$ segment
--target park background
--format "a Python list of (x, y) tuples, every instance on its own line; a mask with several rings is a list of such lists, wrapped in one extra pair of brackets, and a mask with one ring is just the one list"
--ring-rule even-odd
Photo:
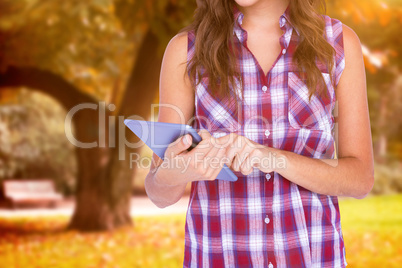
[[(120, 142), (116, 137), (123, 135), (130, 141), (138, 141), (118, 120), (135, 114), (147, 120), (156, 120), (151, 115), (150, 105), (158, 102), (158, 83), (161, 60), (168, 41), (183, 27), (191, 22), (196, 1), (180, 0), (0, 0), (0, 181), (50, 178), (66, 201), (75, 204), (68, 214), (42, 213), (36, 208), (0, 209), (0, 267), (180, 267), (183, 256), (185, 215), (183, 210), (160, 210), (152, 208), (155, 213), (132, 214), (144, 204), (132, 200), (145, 194), (143, 182), (148, 169), (131, 169), (128, 161), (119, 161), (118, 146), (110, 148), (100, 146), (88, 149), (77, 148), (65, 136), (70, 130), (79, 141), (98, 142), (103, 130), (107, 141)], [(400, 0), (329, 0), (327, 4), (327, 15), (340, 20), (355, 31), (361, 40), (366, 68), (368, 95), (375, 161), (375, 185), (369, 196), (362, 200), (340, 198), (340, 204), (348, 267), (402, 267), (402, 32), (402, 4)], [(66, 114), (75, 106), (84, 103), (95, 104), (98, 109), (83, 109), (74, 116), (72, 129), (65, 129)], [(124, 157), (135, 151), (149, 157), (151, 152), (143, 147), (138, 151), (123, 145), (125, 149)], [(105, 107), (105, 125), (97, 120), (100, 107)], [(114, 126), (115, 135), (108, 136), (108, 125)]]

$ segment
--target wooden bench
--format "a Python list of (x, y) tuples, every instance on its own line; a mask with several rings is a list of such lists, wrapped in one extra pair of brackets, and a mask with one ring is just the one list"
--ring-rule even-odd
[(3, 191), (3, 195), (7, 204), (12, 208), (16, 208), (21, 205), (33, 205), (44, 204), (50, 207), (55, 207), (58, 203), (58, 202), (64, 198), (61, 194), (56, 192), (54, 182), (50, 180), (4, 180), (2, 187)]

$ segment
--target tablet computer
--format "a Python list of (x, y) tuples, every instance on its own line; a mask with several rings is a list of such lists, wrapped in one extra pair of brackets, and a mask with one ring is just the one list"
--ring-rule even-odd
[[(165, 152), (170, 143), (174, 142), (178, 138), (186, 134), (191, 134), (193, 142), (188, 150), (190, 150), (196, 146), (202, 139), (194, 128), (189, 125), (172, 123), (138, 120), (124, 119), (124, 124), (150, 148), (156, 155), (162, 159), (164, 159)], [(228, 166), (225, 163), (217, 178), (217, 179), (229, 181), (237, 181), (238, 178)]]

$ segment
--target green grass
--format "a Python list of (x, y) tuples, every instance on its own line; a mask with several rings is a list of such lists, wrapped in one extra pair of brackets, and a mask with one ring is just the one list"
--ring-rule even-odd
[[(27, 267), (88, 268), (96, 268), (109, 267), (113, 268), (144, 267), (182, 267), (184, 240), (184, 215), (170, 216), (136, 217), (134, 226), (120, 229), (112, 232), (108, 232), (84, 234), (74, 231), (62, 231), (69, 218), (63, 217), (0, 219), (0, 266), (9, 268), (18, 267), (23, 268)], [(348, 267), (402, 267), (402, 194), (392, 196), (372, 197), (361, 200), (345, 199), (340, 201), (341, 216), (347, 256)]]
[(345, 199), (340, 201), (341, 219), (345, 243), (347, 261), (350, 267), (377, 267), (393, 267), (398, 268), (402, 267), (402, 195), (393, 195), (391, 196), (379, 196), (366, 198), (362, 200)]

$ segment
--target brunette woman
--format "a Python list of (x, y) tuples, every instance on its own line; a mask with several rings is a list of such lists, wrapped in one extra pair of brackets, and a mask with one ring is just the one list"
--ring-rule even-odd
[[(325, 3), (320, 0), (197, 0), (197, 8), (193, 23), (184, 29), (171, 40), (165, 51), (160, 79), (160, 108), (158, 121), (187, 124), (199, 129), (203, 140), (194, 149), (187, 151), (191, 143), (191, 136), (182, 136), (168, 148), (164, 162), (156, 157), (146, 180), (146, 191), (151, 200), (160, 207), (170, 206), (181, 198), (187, 184), (192, 183), (185, 228), (184, 267), (343, 267), (347, 265), (337, 196), (364, 198), (373, 186), (373, 158), (363, 59), (360, 42), (354, 31), (338, 20), (324, 15)], [(215, 179), (225, 162), (238, 176), (236, 183)]]

